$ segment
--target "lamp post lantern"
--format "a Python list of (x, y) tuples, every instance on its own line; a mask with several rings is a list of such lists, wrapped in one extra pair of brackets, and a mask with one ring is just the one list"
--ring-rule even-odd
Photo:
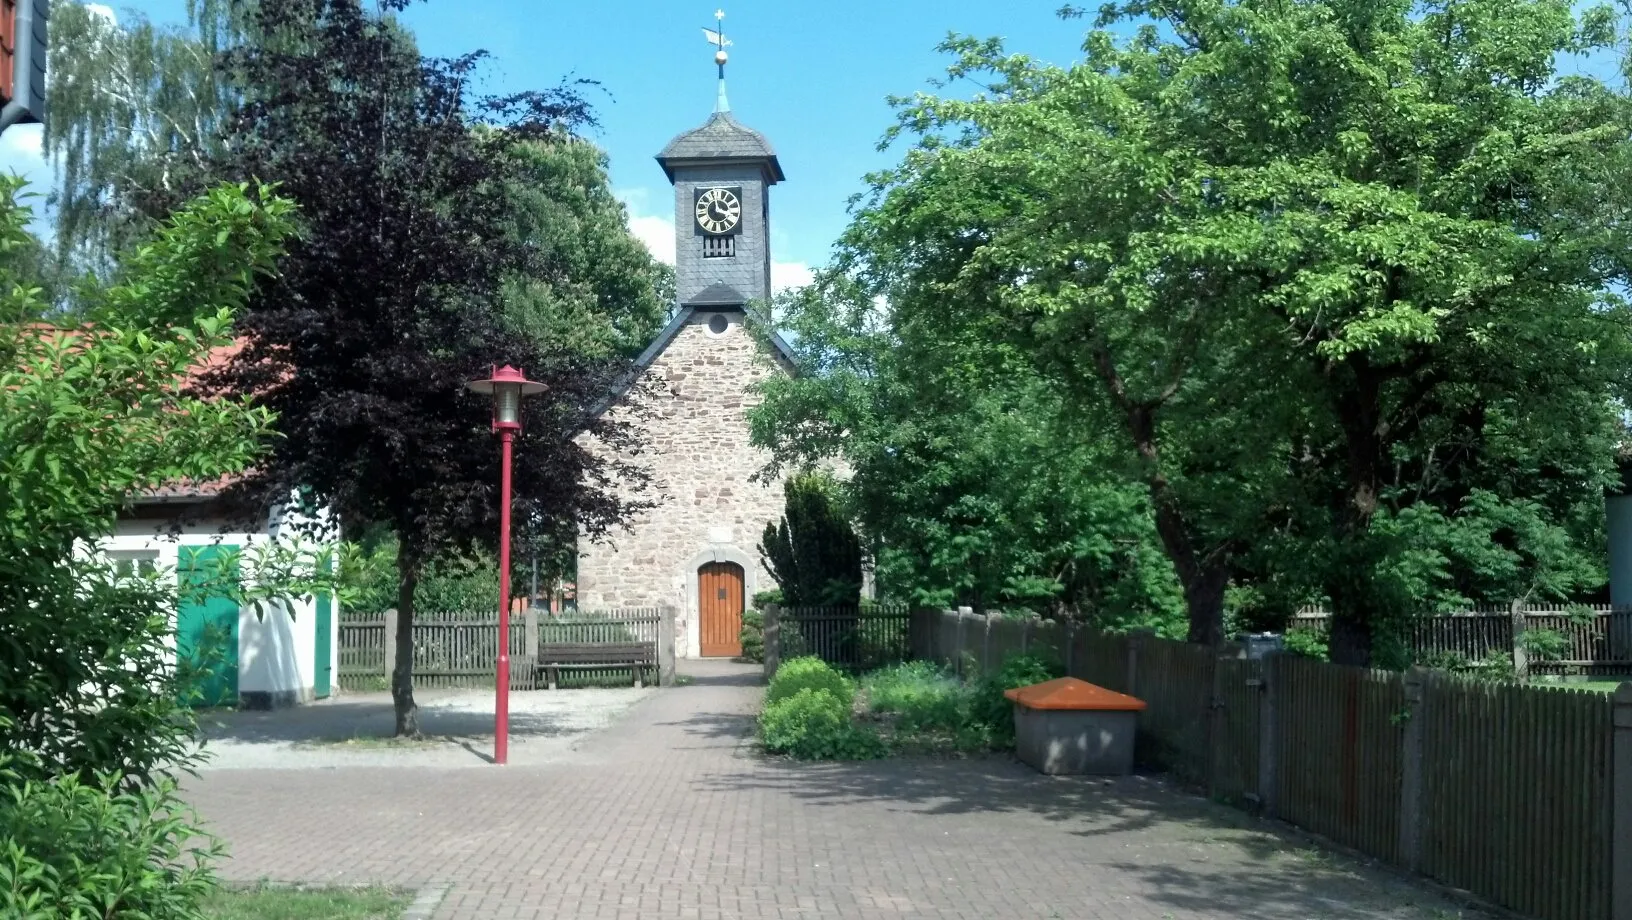
[(472, 391), (491, 395), (493, 399), (492, 430), (499, 435), (501, 446), (501, 477), (499, 553), (500, 581), (498, 646), (496, 668), (495, 746), (495, 764), (506, 764), (508, 743), (510, 554), (511, 478), (513, 439), (521, 427), (520, 404), (523, 396), (538, 393), (545, 389), (543, 385), (526, 379), (521, 371), (507, 365), (493, 369), (491, 378), (469, 382), (467, 386)]

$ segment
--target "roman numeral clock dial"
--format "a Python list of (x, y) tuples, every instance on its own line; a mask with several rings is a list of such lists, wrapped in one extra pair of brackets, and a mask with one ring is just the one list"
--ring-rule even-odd
[(722, 188), (702, 189), (696, 199), (695, 214), (698, 227), (706, 233), (716, 235), (726, 234), (736, 229), (740, 221), (742, 208), (740, 200), (732, 189)]

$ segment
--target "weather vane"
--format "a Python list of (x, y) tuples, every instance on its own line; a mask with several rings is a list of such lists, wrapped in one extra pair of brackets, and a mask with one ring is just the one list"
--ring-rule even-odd
[(719, 88), (716, 111), (723, 112), (730, 111), (725, 88), (725, 66), (728, 60), (728, 55), (725, 48), (733, 43), (723, 33), (723, 20), (725, 15), (722, 9), (715, 12), (716, 28), (703, 28), (706, 40), (716, 47), (715, 59), (718, 69)]

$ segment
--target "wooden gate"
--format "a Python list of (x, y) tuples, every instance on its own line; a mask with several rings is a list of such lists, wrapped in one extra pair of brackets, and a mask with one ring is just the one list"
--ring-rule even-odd
[(704, 657), (735, 657), (741, 654), (740, 636), (744, 606), (744, 592), (745, 574), (741, 566), (728, 562), (714, 562), (706, 564), (699, 569), (698, 582), (700, 654)]

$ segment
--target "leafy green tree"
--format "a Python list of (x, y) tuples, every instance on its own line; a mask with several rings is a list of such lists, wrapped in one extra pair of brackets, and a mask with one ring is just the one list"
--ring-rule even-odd
[(150, 234), (172, 209), (201, 191), (209, 181), (209, 164), (220, 145), (220, 128), (234, 101), (234, 92), (216, 65), (216, 53), (239, 38), (246, 4), (229, 0), (191, 0), (192, 29), (156, 25), (136, 10), (122, 10), (117, 22), (80, 0), (53, 0), (50, 31), (51, 115), (45, 126), (42, 149), (59, 173), (49, 201), (54, 208), (57, 257), (70, 266), (107, 276), (119, 252)]
[[(0, 258), (0, 444), (0, 601), (0, 852), (8, 877), (0, 889), (0, 914), (8, 917), (141, 916), (194, 919), (214, 883), (210, 864), (220, 849), (204, 839), (176, 795), (172, 774), (197, 762), (197, 747), (186, 672), (172, 660), (170, 618), (185, 589), (171, 572), (121, 572), (95, 551), (130, 501), (151, 489), (180, 480), (209, 481), (243, 473), (258, 454), (273, 415), (242, 396), (203, 400), (183, 392), (187, 374), (234, 340), (233, 319), (259, 274), (269, 271), (292, 227), (289, 203), (260, 190), (228, 186), (192, 203), (120, 265), (121, 284), (99, 290), (87, 307), (88, 324), (59, 330), (36, 321), (44, 306)], [(18, 180), (0, 180), (0, 254), (25, 246), (28, 212), (15, 203)], [(284, 587), (265, 584), (252, 590), (265, 600), (289, 599)], [(199, 587), (214, 592), (218, 573), (204, 573)], [(265, 573), (245, 566), (239, 577), (259, 582)]]
[(765, 382), (764, 401), (750, 413), (754, 440), (772, 453), (771, 471), (837, 458), (848, 472), (840, 487), (875, 560), (875, 580), (885, 596), (927, 606), (1009, 607), (1085, 617), (1109, 629), (1144, 624), (1170, 633), (1175, 616), (1182, 620), (1182, 598), (1155, 537), (1141, 490), (1116, 465), (1119, 454), (1107, 438), (1083, 439), (1097, 429), (1065, 416), (1060, 396), (996, 336), (982, 334), (943, 337), (944, 327), (915, 324), (896, 304), (915, 295), (905, 287), (891, 287), (889, 300), (878, 301), (850, 274), (823, 271), (813, 285), (781, 297), (777, 309), (802, 373)]
[[(1363, 0), (1163, 0), (1107, 5), (1085, 41), (1083, 62), (1064, 69), (1005, 54), (997, 43), (955, 39), (952, 77), (977, 77), (987, 90), (967, 99), (921, 96), (905, 104), (898, 129), (920, 136), (899, 167), (883, 175), (848, 237), (858, 276), (891, 295), (894, 309), (952, 339), (977, 332), (1001, 335), (1082, 414), (1116, 426), (1149, 497), (1158, 535), (1185, 592), (1192, 641), (1216, 641), (1230, 578), (1248, 570), (1331, 600), (1333, 660), (1362, 664), (1401, 620), (1453, 597), (1490, 601), (1532, 592), (1558, 596), (1599, 577), (1591, 559), (1620, 424), (1614, 408), (1626, 381), (1625, 249), (1616, 219), (1628, 149), (1625, 92), (1558, 69), (1559, 57), (1609, 46), (1617, 24), (1610, 12), (1546, 0), (1457, 0), (1429, 5)], [(1126, 41), (1108, 28), (1131, 25)]]
[(782, 522), (766, 525), (758, 551), (781, 591), (784, 602), (791, 607), (855, 607), (859, 605), (862, 582), (862, 553), (859, 539), (833, 499), (831, 480), (819, 474), (806, 473), (790, 477), (784, 484), (785, 510)]
[[(586, 140), (568, 135), (546, 141), (529, 141), (515, 145), (506, 183), (511, 240), (533, 250), (532, 262), (505, 280), (505, 310), (508, 321), (526, 338), (594, 358), (638, 356), (663, 327), (672, 298), (672, 270), (653, 259), (644, 245), (627, 231), (627, 211), (611, 192), (605, 153)], [(666, 280), (671, 292), (666, 300), (661, 293)]]
[[(582, 525), (593, 534), (619, 522), (637, 505), (610, 488), (614, 477), (641, 484), (644, 474), (614, 458), (630, 441), (630, 430), (606, 419), (585, 419), (628, 362), (584, 351), (585, 342), (540, 341), (531, 329), (581, 305), (585, 284), (569, 273), (591, 265), (608, 278), (605, 260), (578, 257), (563, 240), (544, 235), (542, 211), (511, 208), (526, 171), (573, 165), (525, 145), (573, 144), (567, 130), (587, 122), (590, 109), (573, 86), (480, 100), (467, 91), (482, 54), (447, 60), (422, 58), (385, 3), (379, 16), (351, 0), (302, 0), (259, 7), (250, 32), (277, 42), (246, 42), (232, 49), (224, 61), (243, 102), (228, 126), (220, 174), (270, 179), (301, 208), (304, 231), (275, 276), (262, 280), (245, 314), (246, 347), (203, 384), (207, 392), (255, 392), (287, 432), (239, 488), (246, 497), (277, 495), (303, 485), (352, 528), (383, 527), (396, 539), (398, 629), (392, 685), (398, 734), (418, 733), (412, 676), (413, 623), (418, 585), (433, 560), (497, 548), (499, 468), (486, 404), (463, 387), (498, 364), (515, 364), (547, 388), (527, 402), (515, 452), (515, 520), (530, 522), (535, 539), (566, 545)], [(637, 284), (603, 292), (618, 304), (600, 339), (608, 350), (634, 329), (643, 310)], [(616, 455), (594, 456), (573, 439), (585, 426)], [(530, 277), (550, 280), (553, 293), (525, 284)]]
[[(152, 27), (139, 15), (125, 16), (118, 26), (75, 5), (53, 51), (56, 71), (68, 74), (77, 88), (54, 107), (51, 148), (61, 169), (54, 199), (98, 217), (58, 223), (60, 242), (82, 268), (119, 249), (128, 236), (162, 218), (170, 196), (220, 175), (275, 180), (277, 164), (246, 149), (227, 155), (228, 145), (255, 142), (235, 135), (235, 112), (256, 112), (270, 100), (286, 106), (273, 87), (244, 82), (245, 71), (231, 62), (249, 59), (299, 61), (318, 44), (329, 5), (297, 2), (269, 23), (248, 0), (203, 0), (188, 4), (189, 30)], [(493, 182), (482, 205), (504, 215), (491, 222), (505, 244), (501, 289), (503, 331), (534, 341), (540, 352), (562, 352), (593, 363), (636, 355), (660, 326), (673, 299), (672, 269), (653, 261), (625, 225), (626, 215), (609, 190), (603, 155), (567, 130), (588, 110), (562, 92), (558, 123), (546, 112), (531, 140), (480, 123), (516, 121), (466, 96), (470, 106), (446, 123), (475, 130)], [(538, 559), (546, 583), (571, 571), (577, 531), (560, 516), (517, 512), (517, 557)], [(405, 112), (422, 103), (412, 69), (403, 67), (395, 84), (356, 88), (353, 99), (388, 93)], [(388, 13), (401, 5), (388, 2), (373, 23), (405, 55), (413, 53), (413, 36)], [(480, 548), (465, 546), (437, 551), (442, 569), (462, 569)], [(546, 94), (523, 94), (492, 103), (515, 114)], [(442, 64), (468, 76), (481, 56)], [(347, 529), (362, 534), (366, 522), (351, 520)]]

